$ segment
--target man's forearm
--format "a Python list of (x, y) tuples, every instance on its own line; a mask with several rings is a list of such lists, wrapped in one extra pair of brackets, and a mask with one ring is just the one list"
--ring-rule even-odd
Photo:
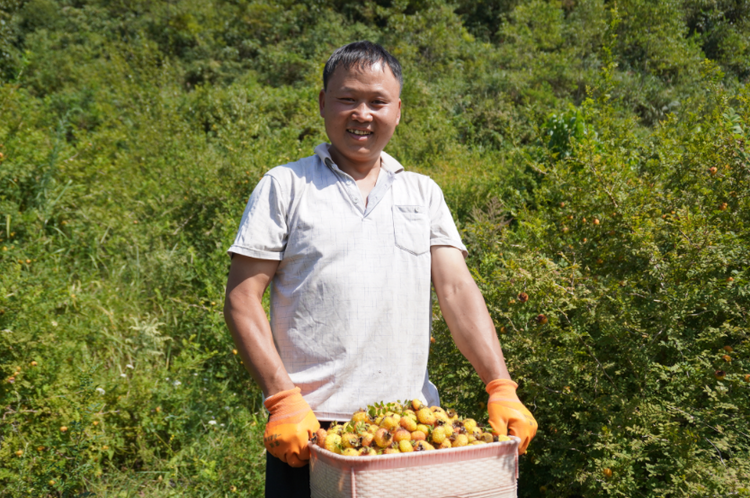
[(482, 380), (486, 384), (495, 379), (510, 379), (492, 320), (488, 312), (484, 299), (467, 267), (460, 251), (456, 248), (445, 246), (434, 246), (432, 250), (432, 278), (441, 310), (457, 346), (461, 352), (470, 362)]
[(272, 335), (265, 312), (260, 303), (254, 303), (248, 299), (241, 303), (233, 302), (228, 298), (225, 307), (225, 319), (246, 368), (251, 375), (260, 386), (266, 396), (270, 396), (284, 390), (292, 389), (294, 386), (282, 362), (273, 342)]
[(246, 368), (267, 396), (293, 388), (293, 384), (282, 362), (274, 343), (270, 326), (262, 304), (262, 297), (278, 266), (278, 261), (262, 260), (235, 255), (229, 273), (224, 310), (225, 320)]
[(493, 380), (501, 378), (510, 379), (494, 326), (481, 293), (473, 280), (465, 280), (454, 285), (455, 288), (445, 294), (439, 301), (443, 315), (459, 350), (469, 361), (485, 384)]

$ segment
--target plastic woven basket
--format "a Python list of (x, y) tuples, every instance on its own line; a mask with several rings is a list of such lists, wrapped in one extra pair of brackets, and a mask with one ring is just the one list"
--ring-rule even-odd
[(510, 441), (432, 451), (365, 457), (347, 457), (330, 452), (316, 445), (311, 445), (310, 480), (312, 498), (390, 498), (404, 495), (406, 489), (436, 498), (515, 498), (517, 494), (518, 460), (517, 455), (519, 439), (512, 436)]

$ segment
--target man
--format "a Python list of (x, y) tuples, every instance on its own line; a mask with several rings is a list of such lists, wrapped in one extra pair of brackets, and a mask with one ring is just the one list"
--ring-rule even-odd
[[(319, 106), (331, 144), (319, 144), (313, 156), (270, 170), (256, 186), (241, 221), (237, 237), (229, 252), (233, 255), (227, 288), (225, 318), (245, 364), (266, 395), (265, 404), (271, 414), (265, 433), (267, 456), (266, 496), (310, 496), (306, 464), (309, 458), (308, 439), (324, 422), (349, 419), (354, 410), (375, 402), (418, 398), (430, 406), (440, 404), (437, 392), (427, 375), (431, 314), (431, 282), (455, 342), (487, 385), (490, 422), (497, 433), (521, 436), (521, 453), (536, 433), (536, 422), (516, 396), (493, 325), (483, 299), (464, 262), (466, 251), (438, 186), (427, 177), (405, 171), (397, 161), (383, 151), (400, 120), (402, 75), (398, 61), (380, 46), (369, 42), (354, 42), (335, 51), (325, 66)], [(271, 321), (270, 326), (261, 303), (263, 292), (271, 282)]]

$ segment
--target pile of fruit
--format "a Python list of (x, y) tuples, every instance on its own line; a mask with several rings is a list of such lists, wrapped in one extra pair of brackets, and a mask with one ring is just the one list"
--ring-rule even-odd
[(493, 435), (490, 430), (480, 428), (475, 420), (469, 418), (461, 419), (453, 409), (446, 411), (437, 406), (427, 407), (418, 400), (414, 400), (410, 403), (380, 403), (356, 412), (346, 424), (332, 424), (328, 430), (319, 429), (310, 442), (329, 451), (346, 456), (366, 456), (436, 450), (510, 440), (507, 436)]

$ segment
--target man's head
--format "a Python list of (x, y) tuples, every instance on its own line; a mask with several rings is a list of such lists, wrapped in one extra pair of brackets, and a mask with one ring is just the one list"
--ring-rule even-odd
[(379, 164), (380, 154), (389, 141), (399, 122), (401, 105), (400, 96), (402, 81), (400, 63), (381, 46), (366, 41), (349, 44), (336, 50), (326, 64), (323, 75), (324, 87), (319, 96), (320, 115), (325, 119), (326, 132), (331, 142), (330, 153), (335, 162), (345, 171), (352, 167), (365, 170)]
[(398, 60), (381, 46), (366, 40), (364, 41), (352, 42), (335, 50), (326, 63), (323, 73), (323, 82), (324, 90), (328, 90), (328, 84), (331, 77), (338, 67), (342, 67), (347, 71), (353, 67), (362, 69), (378, 65), (383, 71), (387, 65), (399, 84), (399, 95), (403, 84), (402, 68)]

